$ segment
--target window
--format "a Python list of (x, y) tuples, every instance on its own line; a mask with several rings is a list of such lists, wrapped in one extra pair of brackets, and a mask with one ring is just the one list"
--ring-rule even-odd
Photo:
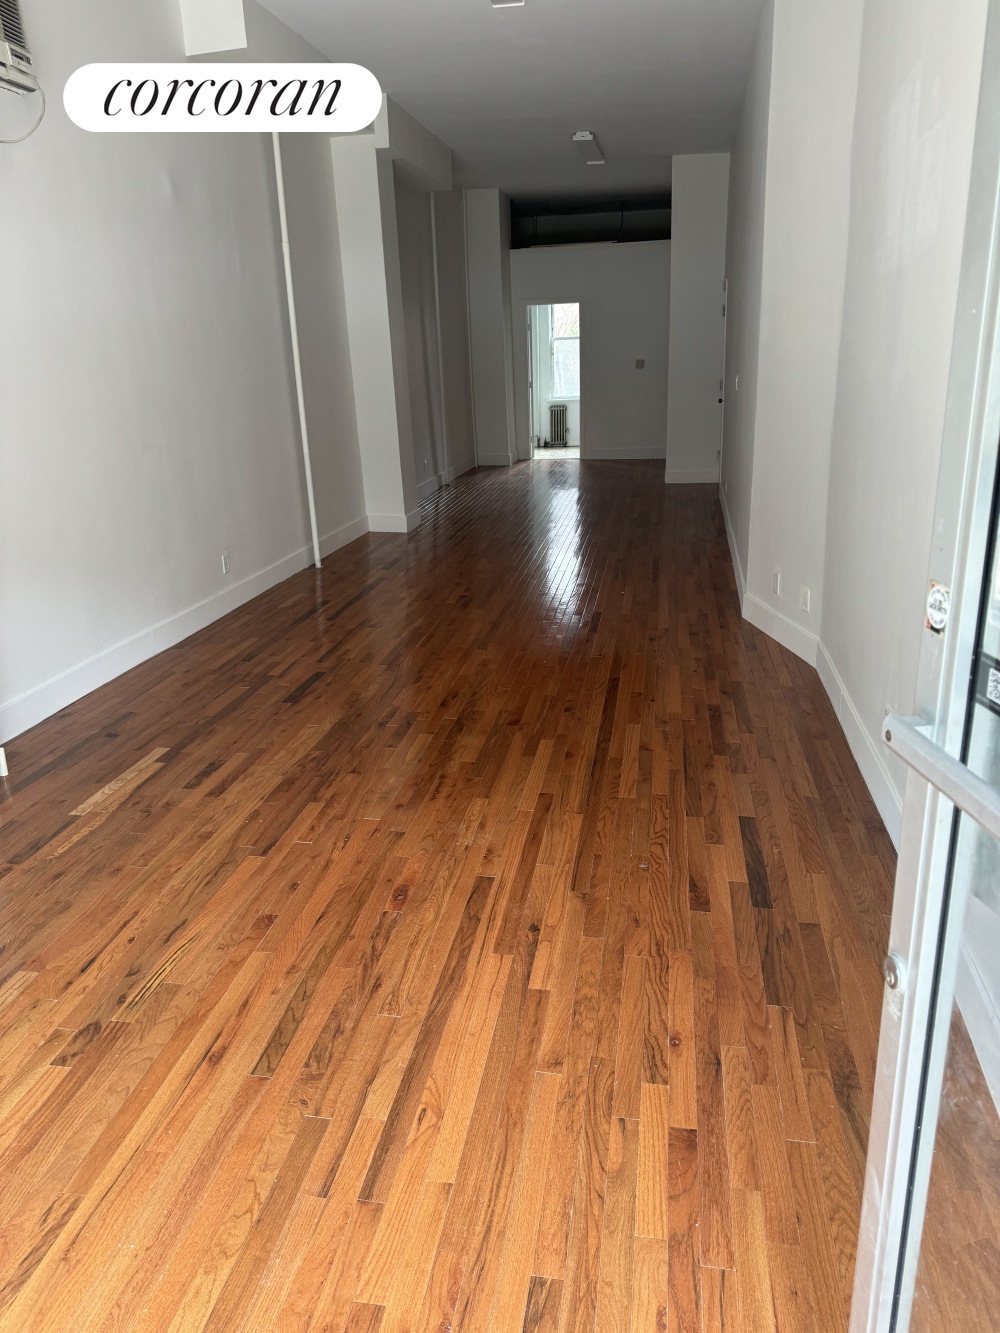
[(552, 306), (551, 341), (552, 369), (552, 393), (555, 398), (580, 398), (580, 346), (579, 303), (573, 304), (557, 304)]

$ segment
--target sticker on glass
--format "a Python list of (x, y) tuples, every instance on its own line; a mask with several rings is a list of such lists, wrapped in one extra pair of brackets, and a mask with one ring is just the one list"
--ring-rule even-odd
[(926, 628), (936, 635), (943, 635), (947, 624), (950, 607), (950, 588), (932, 580), (930, 586), (927, 602), (927, 609)]

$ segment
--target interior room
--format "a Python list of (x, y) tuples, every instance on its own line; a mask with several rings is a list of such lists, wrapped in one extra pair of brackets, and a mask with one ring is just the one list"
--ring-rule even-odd
[(422, 0), (0, 0), (0, 1298), (0, 1329), (349, 1333), (997, 1333), (1000, 1301), (1000, 0)]
[(532, 457), (554, 456), (545, 452), (554, 449), (560, 450), (560, 456), (579, 459), (581, 451), (581, 363), (580, 302), (528, 306), (528, 404)]

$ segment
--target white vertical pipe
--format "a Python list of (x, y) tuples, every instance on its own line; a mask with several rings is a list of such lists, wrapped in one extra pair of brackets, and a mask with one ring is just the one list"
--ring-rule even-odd
[(441, 420), (444, 484), (448, 484), (450, 467), (448, 446), (442, 342), (440, 290), (436, 221), (435, 193), (431, 191), (430, 197), (432, 242), (437, 344), (440, 410)]
[(276, 130), (272, 135), (273, 148), (276, 176), (282, 246), (294, 371), (310, 521), (314, 563), (317, 568), (321, 568), (321, 562), (312, 471), (308, 436), (295, 304), (282, 165), (279, 134)]
[(466, 285), (466, 303), (471, 403), (472, 409), (473, 443), (475, 464), (478, 468), (478, 437), (474, 377), (473, 337), (469, 272), (469, 257), (467, 203), (466, 191), (463, 187), (463, 222), (465, 277)]

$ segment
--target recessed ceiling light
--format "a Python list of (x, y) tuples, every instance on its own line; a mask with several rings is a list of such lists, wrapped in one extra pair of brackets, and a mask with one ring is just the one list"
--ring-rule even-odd
[(590, 165), (605, 165), (604, 153), (594, 135), (589, 130), (580, 130), (573, 135), (573, 140), (579, 147), (586, 163)]

